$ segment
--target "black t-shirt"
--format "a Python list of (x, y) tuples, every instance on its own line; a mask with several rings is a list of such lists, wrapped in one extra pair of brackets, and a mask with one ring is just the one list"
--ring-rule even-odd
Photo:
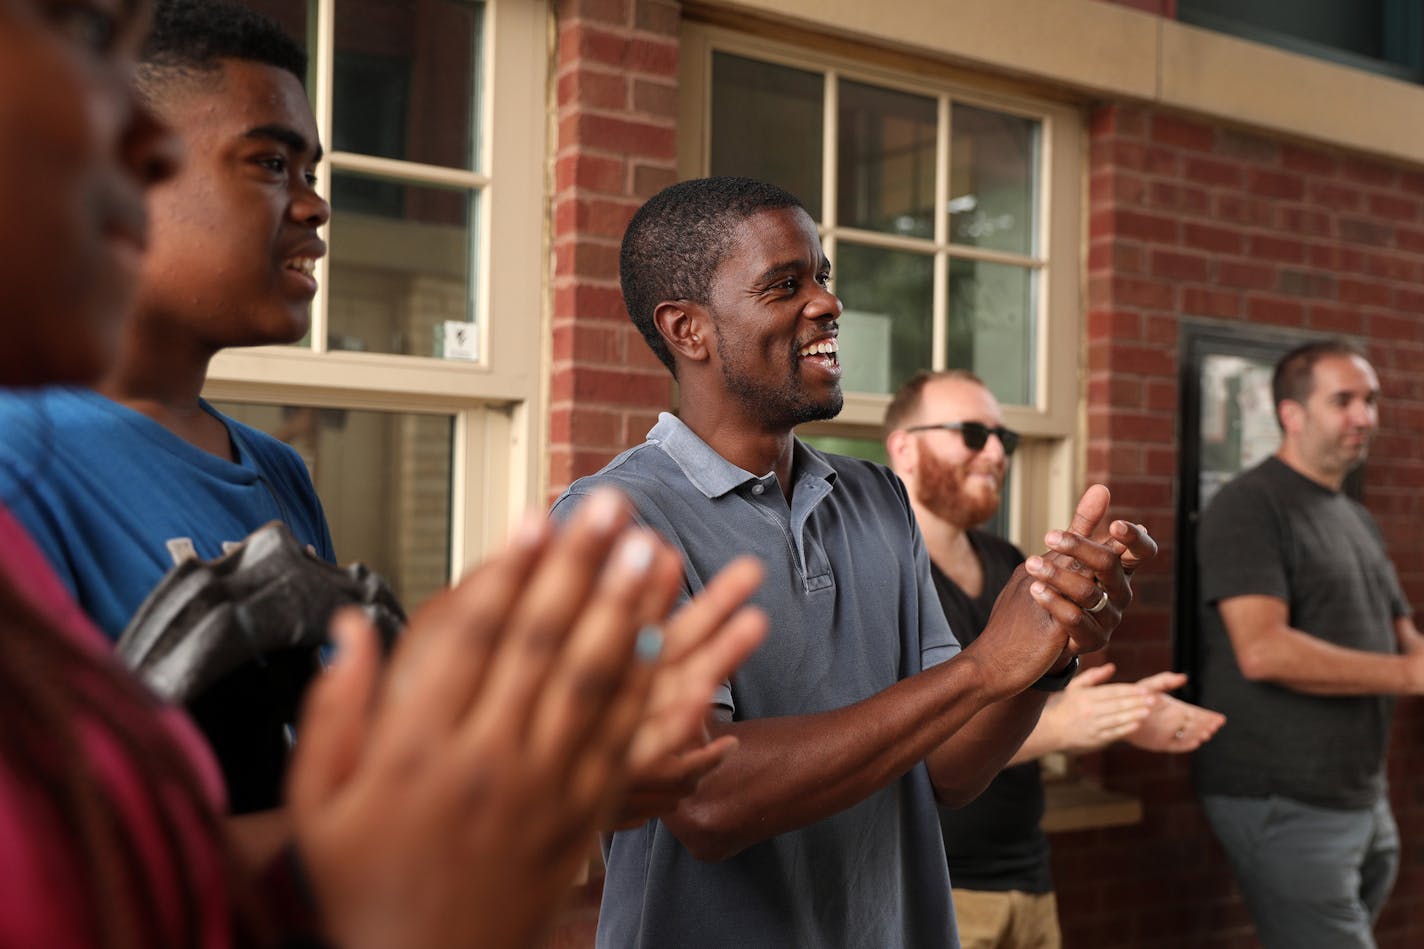
[(1384, 792), (1384, 760), (1393, 708), (1393, 698), (1380, 695), (1340, 696), (1309, 695), (1269, 683), (1249, 681), (1242, 675), (1216, 603), (1242, 595), (1267, 595), (1287, 602), (1290, 626), (1338, 646), (1380, 653), (1397, 653), (1393, 620), (1410, 612), (1376, 524), (1362, 505), (1311, 480), (1273, 456), (1223, 487), (1203, 514), (1198, 535), (1203, 653), (1200, 674), (1202, 704), (1226, 713), (1227, 725), (1192, 757), (1195, 783), (1201, 793), (1256, 797), (1276, 794), (1325, 807), (1360, 808), (1371, 806)]
[[(1047, 892), (1052, 890), (1048, 842), (1040, 826), (1045, 807), (1039, 762), (1032, 761), (1004, 769), (975, 801), (959, 809), (940, 808), (940, 816), (952, 887), (965, 890)], [(941, 603), (956, 638), (966, 647), (984, 629), (997, 596), (1025, 555), (1005, 540), (978, 530), (967, 534), (984, 570), (983, 593), (973, 599), (932, 564), (932, 574)]]

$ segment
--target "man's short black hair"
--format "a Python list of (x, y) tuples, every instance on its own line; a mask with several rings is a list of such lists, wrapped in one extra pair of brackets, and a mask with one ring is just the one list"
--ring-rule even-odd
[(1356, 357), (1369, 361), (1361, 346), (1349, 340), (1336, 338), (1309, 342), (1296, 347), (1281, 357), (1274, 367), (1272, 382), (1272, 397), (1278, 424), (1282, 423), (1279, 410), (1282, 402), (1288, 400), (1303, 404), (1309, 399), (1314, 387), (1313, 369), (1321, 359), (1328, 357)]
[(217, 72), (223, 59), (249, 61), (278, 68), (290, 73), (304, 84), (307, 62), (306, 51), (271, 19), (232, 0), (155, 0), (152, 30), (141, 53), (138, 77), (140, 90), (152, 103), (162, 88), (176, 81), (195, 82)]
[(674, 359), (653, 321), (657, 304), (674, 299), (706, 304), (714, 273), (728, 249), (736, 226), (759, 211), (804, 207), (796, 197), (779, 187), (745, 177), (713, 177), (679, 182), (656, 194), (635, 213), (624, 235), (620, 255), (621, 288), (630, 317), (656, 356), (676, 375)]

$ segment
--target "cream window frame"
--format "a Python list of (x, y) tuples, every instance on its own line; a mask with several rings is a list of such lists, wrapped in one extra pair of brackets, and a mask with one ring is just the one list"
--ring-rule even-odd
[[(312, 306), (311, 347), (260, 347), (222, 352), (212, 361), (205, 397), (220, 400), (453, 415), (450, 560), (453, 579), (501, 540), (524, 510), (542, 502), (545, 491), (541, 449), (546, 428), (544, 350), (548, 335), (543, 268), (546, 238), (543, 208), (544, 162), (546, 135), (549, 9), (533, 0), (487, 0), (484, 33), (479, 172), (338, 152), (326, 154), (317, 173), (328, 188), (334, 171), (358, 171), (407, 184), (452, 186), (477, 191), (480, 204), (472, 235), (479, 252), (472, 271), (481, 355), (479, 361), (458, 361), (416, 356), (327, 350), (329, 258), (317, 263), (318, 293)], [(317, 0), (313, 35), (313, 102), (322, 141), (332, 141), (335, 0)]]
[[(1032, 405), (1004, 405), (1005, 424), (1024, 434), (1010, 487), (1010, 537), (1029, 549), (1039, 548), (1044, 530), (1067, 524), (1077, 498), (1074, 489), (1081, 480), (1082, 376), (1083, 153), (1086, 147), (1080, 110), (1062, 102), (1010, 94), (966, 83), (961, 72), (936, 77), (933, 65), (918, 61), (902, 70), (706, 23), (688, 21), (683, 24), (680, 57), (680, 124), (678, 167), (682, 179), (709, 173), (713, 53), (723, 52), (823, 74), (827, 78), (824, 106), (822, 242), (833, 261), (836, 241), (843, 236), (863, 245), (907, 249), (934, 255), (934, 328), (931, 369), (944, 369), (948, 300), (948, 264), (951, 257), (1029, 266), (1043, 275), (1036, 299)], [(908, 238), (838, 226), (835, 219), (837, 86), (842, 78), (935, 98), (939, 104), (936, 203), (942, 209), (948, 200), (950, 103), (954, 101), (1040, 121), (1039, 229), (1034, 257), (954, 245), (950, 251), (947, 214), (937, 213), (934, 238)], [(844, 409), (837, 419), (803, 426), (804, 433), (877, 439), (889, 395), (846, 393)]]

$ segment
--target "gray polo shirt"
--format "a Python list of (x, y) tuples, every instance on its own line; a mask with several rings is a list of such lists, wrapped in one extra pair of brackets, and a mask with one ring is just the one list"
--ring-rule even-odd
[[(682, 551), (687, 568), (687, 594), (694, 594), (735, 556), (751, 552), (763, 562), (767, 578), (754, 600), (772, 619), (767, 640), (726, 685), (716, 700), (740, 719), (822, 712), (855, 703), (958, 653), (930, 579), (929, 561), (902, 485), (890, 469), (857, 459), (823, 454), (797, 441), (793, 465), (794, 486), (789, 507), (774, 474), (754, 475), (727, 462), (672, 415), (663, 414), (644, 443), (619, 455), (597, 475), (578, 480), (555, 504), (554, 515), (563, 518), (596, 486), (613, 485), (628, 494), (642, 520)], [(694, 859), (659, 820), (612, 836), (598, 935), (599, 947), (789, 947), (837, 949), (957, 945), (949, 899), (949, 883), (932, 787), (922, 762), (903, 778), (842, 813), (755, 845), (729, 860), (708, 864)]]

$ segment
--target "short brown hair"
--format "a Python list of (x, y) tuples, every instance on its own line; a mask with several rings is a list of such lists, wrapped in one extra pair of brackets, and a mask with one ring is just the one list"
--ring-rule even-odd
[(969, 369), (953, 369), (940, 371), (920, 370), (904, 383), (895, 394), (886, 410), (882, 425), (882, 437), (887, 437), (918, 411), (922, 400), (923, 389), (931, 382), (954, 380), (960, 380), (976, 384), (987, 389), (986, 383)]
[(1280, 404), (1288, 400), (1303, 404), (1308, 400), (1314, 388), (1313, 369), (1321, 359), (1329, 357), (1357, 357), (1368, 361), (1366, 354), (1358, 344), (1344, 338), (1334, 338), (1309, 342), (1296, 347), (1281, 357), (1274, 367), (1272, 382), (1272, 397), (1277, 421), (1280, 425)]

